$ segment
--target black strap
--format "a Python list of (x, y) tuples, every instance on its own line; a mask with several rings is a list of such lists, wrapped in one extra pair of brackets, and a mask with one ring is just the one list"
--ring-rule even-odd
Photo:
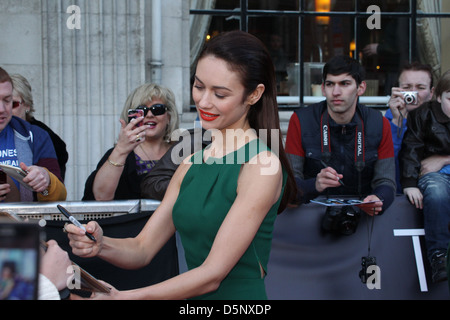
[[(365, 146), (364, 123), (359, 113), (356, 112), (357, 123), (355, 135), (355, 167), (358, 173), (358, 193), (360, 198), (362, 199), (362, 182), (361, 180), (362, 172), (365, 166)], [(329, 117), (327, 110), (326, 109), (321, 118), (321, 126), (322, 130), (321, 134), (322, 148), (322, 160), (327, 163), (331, 158), (331, 141)], [(375, 216), (369, 217), (367, 222), (368, 238), (368, 256), (370, 256), (372, 233), (373, 235), (374, 222)], [(371, 220), (371, 223), (368, 221)]]
[[(367, 223), (368, 239), (368, 256), (370, 256), (371, 245), (371, 241), (373, 232), (374, 225), (375, 215), (370, 216), (370, 215), (366, 218), (368, 219)], [(371, 223), (368, 221), (371, 220)]]

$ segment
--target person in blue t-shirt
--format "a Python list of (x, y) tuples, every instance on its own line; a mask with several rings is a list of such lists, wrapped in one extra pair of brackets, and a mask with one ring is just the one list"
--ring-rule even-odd
[(40, 201), (44, 202), (57, 201), (61, 201), (66, 199), (67, 192), (62, 180), (53, 144), (47, 132), (42, 129), (14, 116), (12, 112), (13, 104), (13, 83), (10, 76), (4, 69), (0, 68), (0, 164), (20, 168), (27, 173), (23, 181), (29, 188), (25, 187), (14, 180), (7, 180), (6, 183), (0, 184), (0, 202), (27, 202)]
[[(407, 126), (406, 127), (408, 113), (418, 107), (422, 104), (431, 100), (433, 96), (434, 90), (432, 69), (429, 65), (425, 65), (418, 62), (404, 65), (399, 72), (398, 87), (393, 87), (391, 96), (388, 104), (389, 108), (386, 112), (385, 116), (390, 122), (394, 147), (396, 166), (396, 172), (397, 194), (402, 194), (403, 192), (400, 181), (400, 172), (398, 155), (400, 153), (402, 142)], [(417, 92), (417, 98), (414, 104), (406, 104), (405, 99), (404, 92)], [(425, 159), (422, 166), (432, 165), (433, 159)]]

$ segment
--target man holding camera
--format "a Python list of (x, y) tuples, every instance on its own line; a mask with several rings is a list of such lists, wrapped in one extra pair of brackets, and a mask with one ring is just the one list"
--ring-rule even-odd
[(419, 62), (403, 65), (400, 71), (398, 82), (399, 87), (393, 87), (391, 96), (388, 104), (389, 108), (386, 112), (385, 116), (390, 122), (395, 154), (396, 168), (396, 172), (397, 194), (403, 193), (400, 181), (400, 173), (398, 156), (400, 152), (403, 138), (406, 130), (407, 117), (409, 112), (415, 109), (422, 104), (431, 100), (434, 92), (432, 69), (429, 65), (420, 64)]
[(358, 103), (359, 97), (364, 94), (366, 87), (364, 80), (365, 71), (358, 61), (345, 56), (336, 56), (324, 66), (322, 91), (327, 100), (296, 111), (291, 118), (286, 139), (286, 151), (291, 162), (299, 189), (299, 201), (306, 203), (322, 194), (333, 195), (355, 196), (368, 203), (359, 207), (369, 215), (382, 214), (392, 204), (395, 194), (395, 166), (393, 145), (389, 123), (380, 112), (362, 105)]

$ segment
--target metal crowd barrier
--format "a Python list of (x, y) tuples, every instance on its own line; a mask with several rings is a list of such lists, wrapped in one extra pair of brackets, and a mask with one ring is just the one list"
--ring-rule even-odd
[[(271, 254), (268, 266), (268, 274), (266, 278), (266, 285), (269, 299), (278, 300), (398, 300), (448, 300), (450, 296), (448, 282), (433, 283), (431, 279), (431, 268), (426, 257), (426, 250), (424, 241), (423, 214), (410, 204), (407, 198), (403, 195), (396, 197), (389, 209), (383, 214), (372, 219), (366, 214), (362, 214), (356, 232), (351, 235), (336, 235), (322, 230), (322, 223), (325, 207), (312, 203), (295, 208), (289, 208), (278, 216), (275, 223)], [(370, 245), (370, 256), (376, 257), (376, 263), (366, 284), (362, 282), (360, 275), (362, 268), (362, 257), (367, 256)]]
[(31, 221), (38, 221), (43, 228), (45, 240), (55, 239), (61, 248), (69, 253), (70, 258), (88, 272), (98, 279), (103, 280), (120, 290), (127, 290), (150, 285), (163, 281), (179, 274), (178, 253), (176, 239), (174, 235), (154, 258), (149, 265), (137, 270), (125, 270), (114, 266), (98, 258), (81, 258), (72, 254), (67, 235), (61, 229), (68, 220), (59, 212), (57, 205), (59, 204), (66, 208), (73, 216), (83, 224), (92, 221), (96, 221), (102, 226), (104, 235), (116, 238), (127, 238), (136, 236), (142, 229), (161, 202), (152, 200), (127, 200), (123, 201), (101, 202), (97, 201), (77, 202), (27, 203), (0, 204), (0, 212), (6, 212)]
[(90, 221), (122, 216), (129, 214), (135, 214), (149, 212), (153, 212), (159, 205), (161, 201), (151, 200), (126, 200), (122, 201), (108, 201), (104, 202), (98, 201), (76, 202), (33, 203), (12, 203), (0, 204), (0, 211), (14, 214), (20, 217), (32, 220), (63, 221), (67, 220), (60, 212), (57, 208), (57, 204), (64, 206), (77, 220)]
[[(355, 234), (348, 236), (339, 236), (322, 232), (320, 227), (325, 208), (315, 204), (303, 205), (298, 208), (290, 208), (278, 216), (275, 223), (271, 255), (268, 267), (268, 274), (265, 281), (269, 299), (278, 300), (322, 300), (339, 299), (396, 300), (400, 299), (413, 300), (447, 300), (450, 296), (447, 282), (432, 283), (430, 277), (430, 269), (423, 242), (423, 227), (422, 214), (415, 209), (404, 196), (398, 196), (388, 210), (373, 221), (366, 215), (362, 216)], [(59, 203), (65, 207), (82, 223), (96, 219), (102, 227), (105, 235), (120, 238), (132, 237), (140, 231), (161, 202), (150, 200), (131, 200), (129, 201), (97, 202), (73, 202)], [(152, 284), (174, 276), (182, 269), (179, 264), (182, 260), (182, 246), (177, 246), (175, 236), (148, 267), (138, 270), (124, 270), (114, 267), (97, 258), (89, 259), (71, 257), (74, 261), (96, 277), (110, 283), (120, 290), (132, 289)], [(0, 204), (0, 212), (6, 211), (28, 219), (46, 220), (45, 229), (48, 239), (56, 239), (61, 247), (70, 253), (71, 249), (66, 236), (61, 230), (66, 218), (61, 215), (56, 206), (58, 203), (46, 204)], [(369, 222), (375, 222), (370, 245), (372, 255), (376, 256), (380, 277), (373, 283), (363, 284), (358, 275), (361, 269), (361, 258), (368, 253), (368, 232)]]

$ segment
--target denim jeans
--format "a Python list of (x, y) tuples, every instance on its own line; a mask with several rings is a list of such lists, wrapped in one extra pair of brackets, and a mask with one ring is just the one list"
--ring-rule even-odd
[(450, 175), (436, 172), (427, 174), (419, 179), (418, 186), (423, 195), (423, 212), (424, 218), (425, 240), (428, 259), (438, 250), (446, 251), (449, 245), (450, 239), (449, 225), (450, 221)]

